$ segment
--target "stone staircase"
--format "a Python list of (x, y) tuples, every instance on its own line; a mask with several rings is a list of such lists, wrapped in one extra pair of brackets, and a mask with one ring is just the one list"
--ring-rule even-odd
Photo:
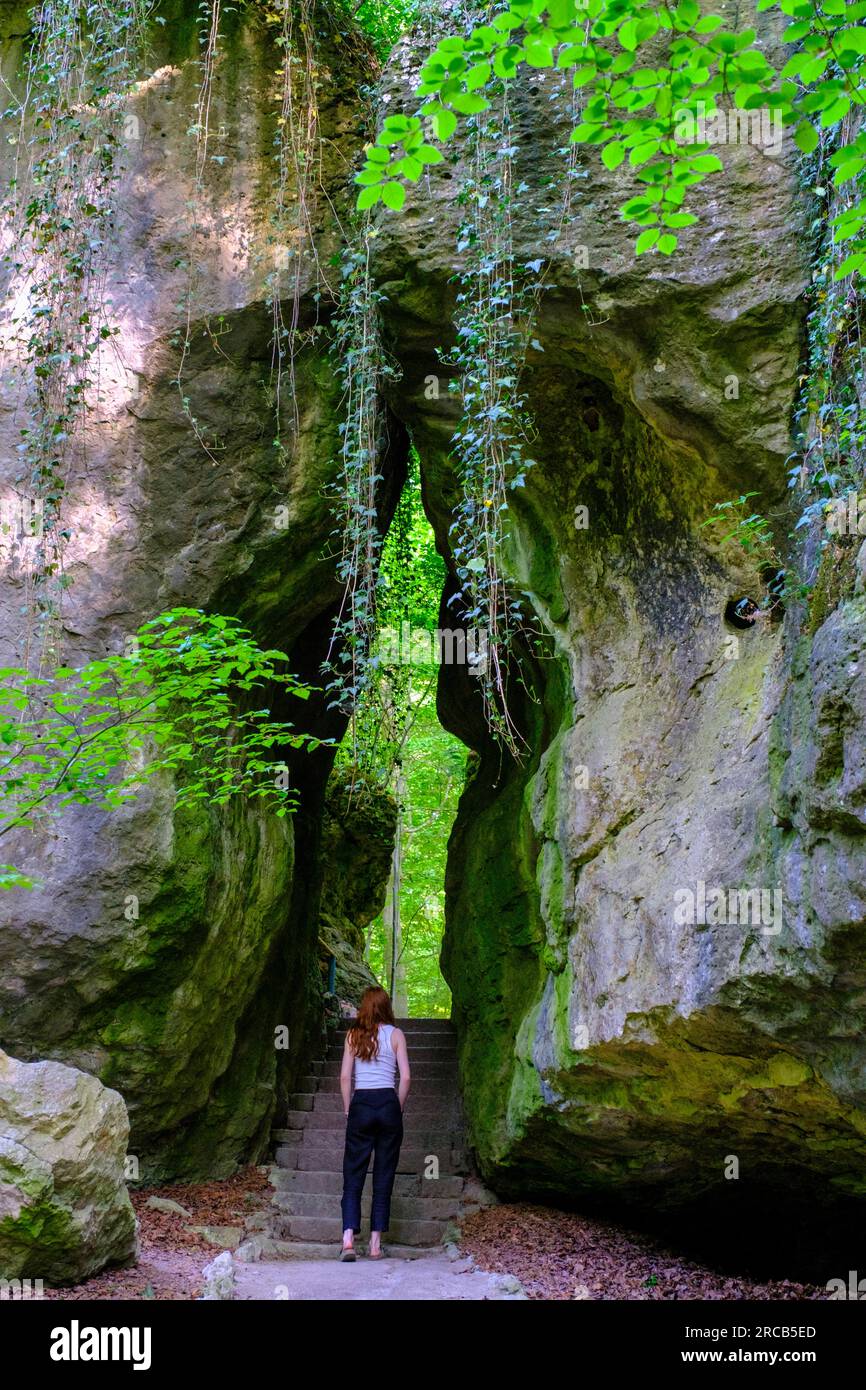
[[(404, 1114), (404, 1138), (394, 1188), (388, 1245), (415, 1248), (437, 1245), (460, 1212), (470, 1168), (463, 1146), (463, 1123), (457, 1082), (456, 1041), (451, 1022), (440, 1019), (397, 1020), (407, 1037), (412, 1079)], [(322, 1253), (336, 1253), (342, 1232), (340, 1205), (345, 1124), (339, 1080), (345, 1029), (343, 1024), (329, 1044), (327, 1056), (313, 1065), (299, 1092), (290, 1098), (287, 1129), (276, 1131), (272, 1236), (281, 1241), (311, 1247), (322, 1244)], [(371, 1173), (367, 1175), (362, 1204), (362, 1249), (367, 1237), (371, 1198)]]

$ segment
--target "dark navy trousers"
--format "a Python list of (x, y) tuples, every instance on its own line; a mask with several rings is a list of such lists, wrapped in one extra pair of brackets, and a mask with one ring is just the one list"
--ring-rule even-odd
[(347, 1121), (343, 1171), (342, 1228), (360, 1232), (362, 1192), (370, 1158), (373, 1153), (371, 1230), (383, 1232), (388, 1230), (390, 1222), (390, 1203), (403, 1135), (403, 1118), (397, 1091), (391, 1087), (378, 1089), (356, 1089), (351, 1101)]

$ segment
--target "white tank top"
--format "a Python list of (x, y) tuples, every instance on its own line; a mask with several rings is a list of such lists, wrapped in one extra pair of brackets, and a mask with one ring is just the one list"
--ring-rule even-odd
[(395, 1026), (388, 1024), (380, 1024), (377, 1031), (377, 1054), (369, 1061), (354, 1057), (354, 1079), (355, 1089), (375, 1089), (394, 1088), (396, 1079), (397, 1067), (397, 1058), (391, 1046), (391, 1037)]

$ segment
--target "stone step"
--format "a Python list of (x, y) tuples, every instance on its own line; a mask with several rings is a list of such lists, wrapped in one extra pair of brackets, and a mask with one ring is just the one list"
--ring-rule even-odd
[[(421, 1079), (440, 1077), (447, 1077), (456, 1085), (457, 1073), (456, 1061), (452, 1059), (447, 1059), (435, 1061), (429, 1060), (417, 1062), (410, 1058), (411, 1071), (413, 1082), (416, 1078)], [(328, 1077), (339, 1077), (342, 1063), (337, 1059), (312, 1064), (314, 1075)]]
[[(428, 1075), (417, 1077), (413, 1072), (410, 1094), (414, 1096), (443, 1096), (453, 1098), (458, 1094), (456, 1075)], [(338, 1068), (333, 1074), (303, 1078), (300, 1083), (303, 1092), (319, 1094), (323, 1091), (340, 1094), (340, 1078)]]
[[(432, 1061), (449, 1061), (454, 1065), (457, 1056), (455, 1043), (450, 1041), (429, 1045), (412, 1045), (409, 1049), (410, 1067), (414, 1068), (417, 1063)], [(318, 1059), (330, 1062), (341, 1062), (344, 1050), (342, 1045), (329, 1047), (323, 1059)]]
[[(342, 1236), (341, 1216), (334, 1217), (285, 1217), (276, 1223), (282, 1226), (282, 1237), (307, 1241), (340, 1241)], [(445, 1220), (413, 1221), (399, 1221), (393, 1219), (386, 1238), (402, 1244), (414, 1246), (429, 1246), (440, 1243), (448, 1224)]]
[[(263, 1264), (273, 1260), (295, 1259), (300, 1260), (329, 1259), (339, 1260), (341, 1251), (341, 1241), (307, 1241), (295, 1239), (293, 1240), (269, 1240)], [(388, 1239), (383, 1248), (390, 1257), (403, 1260), (424, 1258), (428, 1253), (428, 1247), (401, 1245)], [(367, 1249), (367, 1236), (363, 1235), (356, 1238), (356, 1250), (362, 1257)]]
[[(424, 1112), (439, 1113), (459, 1120), (462, 1112), (459, 1096), (451, 1086), (444, 1086), (436, 1090), (424, 1090), (415, 1092), (414, 1082), (407, 1101), (406, 1114), (416, 1114)], [(337, 1111), (343, 1113), (342, 1095), (340, 1089), (330, 1090), (322, 1089), (307, 1096), (311, 1103), (297, 1106), (291, 1105), (289, 1114), (303, 1111), (320, 1114)]]
[[(323, 1130), (345, 1130), (346, 1118), (342, 1108), (320, 1108), (313, 1111), (290, 1111), (287, 1118), (288, 1122), (286, 1129), (274, 1131), (273, 1138), (278, 1142), (291, 1142), (290, 1135), (302, 1130), (308, 1133)], [(428, 1131), (446, 1128), (456, 1133), (460, 1126), (450, 1123), (451, 1116), (445, 1113), (445, 1107), (433, 1107), (413, 1108), (409, 1102), (403, 1115), (404, 1133), (422, 1130)]]
[[(342, 1143), (330, 1146), (318, 1145), (279, 1146), (275, 1153), (275, 1162), (278, 1167), (341, 1173), (342, 1169), (344, 1147)], [(399, 1157), (397, 1173), (422, 1175), (430, 1166), (431, 1150), (419, 1148), (403, 1148)], [(452, 1151), (450, 1146), (431, 1155), (438, 1159), (438, 1170), (440, 1174), (461, 1175), (468, 1171), (466, 1156), (463, 1151)]]
[(315, 1091), (306, 1093), (299, 1092), (290, 1095), (289, 1100), (289, 1108), (296, 1111), (301, 1110), (308, 1111), (312, 1111), (314, 1106), (316, 1095)]
[[(441, 1220), (445, 1222), (457, 1216), (460, 1206), (460, 1198), (405, 1197), (393, 1194), (391, 1206), (391, 1222)], [(273, 1205), (286, 1216), (332, 1218), (340, 1215), (340, 1197), (336, 1194), (323, 1194), (289, 1191), (277, 1195), (273, 1200)], [(372, 1197), (368, 1194), (362, 1196), (362, 1219), (369, 1220)]]
[[(331, 1197), (342, 1193), (342, 1172), (272, 1168), (270, 1182), (277, 1192), (287, 1192), (294, 1191)], [(427, 1200), (428, 1195), (437, 1200), (459, 1197), (463, 1192), (465, 1181), (461, 1176), (444, 1176), (434, 1179), (412, 1174), (398, 1174), (395, 1179), (394, 1194)], [(368, 1194), (372, 1188), (372, 1174), (368, 1172), (363, 1191)]]
[[(310, 1152), (321, 1150), (330, 1153), (339, 1151), (342, 1161), (345, 1139), (343, 1130), (327, 1129), (306, 1129), (301, 1131), (283, 1131), (290, 1136), (281, 1147), (297, 1147), (299, 1151)], [(451, 1131), (440, 1129), (436, 1130), (404, 1129), (403, 1146), (426, 1151), (432, 1155), (464, 1148), (462, 1138)]]
[[(422, 1018), (397, 1018), (396, 1023), (403, 1032), (434, 1031), (453, 1034), (454, 1030), (451, 1019), (435, 1018)], [(352, 1020), (340, 1020), (335, 1026), (335, 1031), (344, 1033)]]

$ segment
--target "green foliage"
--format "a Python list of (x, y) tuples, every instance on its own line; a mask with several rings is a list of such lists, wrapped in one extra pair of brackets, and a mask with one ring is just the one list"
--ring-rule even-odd
[(720, 538), (723, 543), (735, 538), (744, 551), (768, 562), (777, 561), (772, 528), (767, 519), (759, 513), (747, 511), (751, 499), (760, 495), (756, 492), (749, 492), (735, 499), (715, 504), (715, 515), (700, 523), (703, 528), (713, 526), (732, 526), (730, 530)]
[[(367, 783), (389, 788), (400, 797), (402, 821), (400, 895), (400, 913), (403, 926), (401, 959), (406, 966), (411, 1014), (448, 1015), (449, 993), (437, 965), (444, 925), (444, 876), (447, 842), (462, 787), (466, 752), (462, 744), (440, 726), (436, 711), (437, 663), (429, 659), (446, 572), (422, 504), (419, 459), (412, 449), (408, 477), (392, 524), (382, 547), (377, 604), (379, 626), (368, 666), (368, 680), (336, 760), (361, 793)], [(388, 927), (382, 914), (372, 926), (368, 956), (379, 978), (388, 979), (391, 952)]]
[[(436, 666), (423, 659), (429, 655), (429, 644), (417, 644), (421, 651), (412, 652), (411, 634), (431, 634), (436, 627), (439, 603), (445, 577), (445, 565), (436, 551), (433, 533), (422, 506), (419, 459), (412, 449), (408, 479), (383, 546), (376, 576), (376, 628), (365, 670), (364, 686), (351, 714), (350, 726), (337, 757), (353, 774), (384, 788), (392, 784), (397, 762), (404, 756), (418, 697), (435, 701)], [(421, 662), (409, 660), (419, 654)]]
[[(444, 926), (444, 887), (447, 846), (465, 776), (466, 748), (440, 726), (436, 713), (435, 694), (424, 671), (416, 667), (410, 698), (414, 716), (403, 751), (402, 812), (402, 854), (400, 907), (402, 926), (402, 960), (406, 967), (410, 1016), (449, 1016), (451, 995), (438, 967)], [(390, 965), (390, 943), (387, 923), (381, 915), (373, 925), (369, 955), (371, 967), (380, 979), (387, 979)]]
[[(671, 254), (677, 246), (677, 231), (696, 219), (683, 209), (687, 190), (724, 166), (707, 144), (678, 139), (684, 122), (715, 113), (723, 100), (746, 112), (768, 106), (792, 127), (802, 150), (815, 148), (820, 130), (839, 126), (853, 106), (864, 105), (862, 73), (866, 47), (866, 0), (781, 0), (779, 9), (794, 20), (782, 37), (797, 49), (781, 70), (776, 70), (757, 45), (755, 30), (728, 31), (719, 15), (703, 15), (696, 0), (679, 0), (678, 4), (621, 0), (516, 0), (465, 35), (443, 38), (422, 69), (417, 95), (423, 100), (417, 115), (389, 115), (359, 177), (364, 205), (402, 206), (401, 182), (416, 180), (438, 152), (421, 130), (426, 119), (437, 142), (448, 143), (462, 122), (490, 109), (492, 83), (513, 81), (522, 67), (573, 72), (572, 83), (586, 98), (571, 140), (597, 146), (608, 169), (615, 169), (627, 161), (642, 189), (622, 205), (620, 213), (638, 227), (637, 250)], [(866, 261), (866, 198), (860, 198), (837, 216), (838, 238), (851, 242), (850, 253), (836, 272), (841, 276), (861, 269)], [(835, 157), (835, 184), (853, 181), (862, 189), (866, 167), (866, 134), (857, 134)], [(775, 8), (776, 0), (759, 0), (759, 11)]]
[(423, 509), (419, 456), (413, 447), (410, 451), (408, 474), (394, 517), (383, 546), (379, 582), (379, 610), (382, 627), (394, 628), (403, 622), (432, 631), (436, 626), (440, 601), (446, 575), (445, 564), (436, 549), (434, 534)]
[[(35, 676), (20, 668), (0, 669), (0, 837), (40, 815), (54, 815), (73, 804), (115, 808), (134, 798), (151, 778), (162, 773), (176, 776), (176, 805), (221, 805), (236, 795), (265, 800), (282, 817), (294, 807), (285, 766), (275, 759), (274, 750), (317, 746), (317, 740), (296, 732), (289, 723), (271, 721), (269, 708), (257, 703), (273, 689), (305, 700), (310, 691), (281, 669), (287, 658), (277, 650), (262, 650), (236, 619), (177, 607), (144, 624), (123, 654), (110, 655), (76, 668), (60, 667), (50, 676)], [(21, 885), (24, 877), (7, 865), (0, 870), (0, 888)]]
[(396, 42), (411, 26), (417, 18), (419, 10), (418, 0), (362, 0), (359, 5), (356, 0), (344, 0), (351, 17), (371, 39), (377, 54), (382, 59), (386, 58)]

